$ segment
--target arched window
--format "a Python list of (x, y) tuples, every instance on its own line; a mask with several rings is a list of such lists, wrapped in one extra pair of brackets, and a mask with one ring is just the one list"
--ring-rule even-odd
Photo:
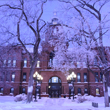
[(58, 77), (52, 77), (49, 79), (49, 83), (61, 83), (61, 79)]
[(85, 95), (86, 94), (88, 94), (88, 91), (86, 87), (84, 90)]
[(0, 89), (0, 94), (3, 94), (3, 90), (4, 90), (2, 86)]
[(24, 88), (22, 88), (22, 93), (25, 93), (26, 91), (26, 89)]
[(81, 94), (81, 88), (78, 88), (78, 94)]
[(41, 67), (40, 66), (40, 61), (37, 61), (37, 68)]
[(10, 93), (14, 93), (14, 89), (13, 86), (10, 90)]
[(81, 82), (81, 80), (80, 73), (77, 73), (77, 82)]
[(99, 95), (100, 93), (100, 92), (99, 88), (96, 88), (96, 95)]

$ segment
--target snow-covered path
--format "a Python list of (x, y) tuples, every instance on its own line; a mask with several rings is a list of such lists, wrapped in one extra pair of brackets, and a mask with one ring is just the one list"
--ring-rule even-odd
[[(43, 97), (42, 99), (38, 99), (38, 102), (34, 102), (34, 101), (29, 104), (26, 104), (28, 103), (22, 101), (20, 102), (15, 102), (14, 99), (16, 97), (10, 96), (0, 96), (0, 110), (110, 110), (110, 107), (105, 108), (104, 105), (103, 100), (104, 102), (104, 98), (102, 97), (87, 97), (88, 99), (89, 100), (82, 103), (77, 103), (77, 101), (72, 101), (72, 99), (64, 98), (47, 98)], [(98, 102), (99, 106), (100, 107), (96, 108), (92, 107), (92, 101)]]

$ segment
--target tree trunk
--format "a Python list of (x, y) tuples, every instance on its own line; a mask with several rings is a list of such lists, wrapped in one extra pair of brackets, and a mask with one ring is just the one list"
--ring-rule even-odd
[(29, 76), (28, 88), (27, 97), (27, 103), (30, 103), (32, 101), (33, 89), (33, 77), (35, 65), (34, 63), (31, 67), (31, 68)]
[(103, 74), (103, 85), (104, 95), (105, 107), (109, 107), (109, 103), (108, 90), (107, 83), (105, 79), (105, 76)]

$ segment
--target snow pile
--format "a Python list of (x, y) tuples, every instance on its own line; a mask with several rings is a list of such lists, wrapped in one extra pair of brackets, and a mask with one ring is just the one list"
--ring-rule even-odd
[(82, 102), (87, 101), (87, 98), (85, 96), (77, 96), (76, 101), (76, 102), (80, 103), (84, 103)]
[(15, 102), (24, 101), (27, 99), (27, 95), (25, 94), (20, 94), (14, 97), (16, 98), (14, 100)]

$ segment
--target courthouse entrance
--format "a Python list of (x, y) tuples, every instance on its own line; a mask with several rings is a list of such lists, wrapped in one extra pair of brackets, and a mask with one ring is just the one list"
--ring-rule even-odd
[(62, 97), (61, 96), (61, 91), (62, 93), (61, 89), (62, 91), (61, 83), (61, 79), (60, 78), (55, 76), (56, 77), (52, 77), (49, 79), (48, 90), (49, 97), (54, 98)]

